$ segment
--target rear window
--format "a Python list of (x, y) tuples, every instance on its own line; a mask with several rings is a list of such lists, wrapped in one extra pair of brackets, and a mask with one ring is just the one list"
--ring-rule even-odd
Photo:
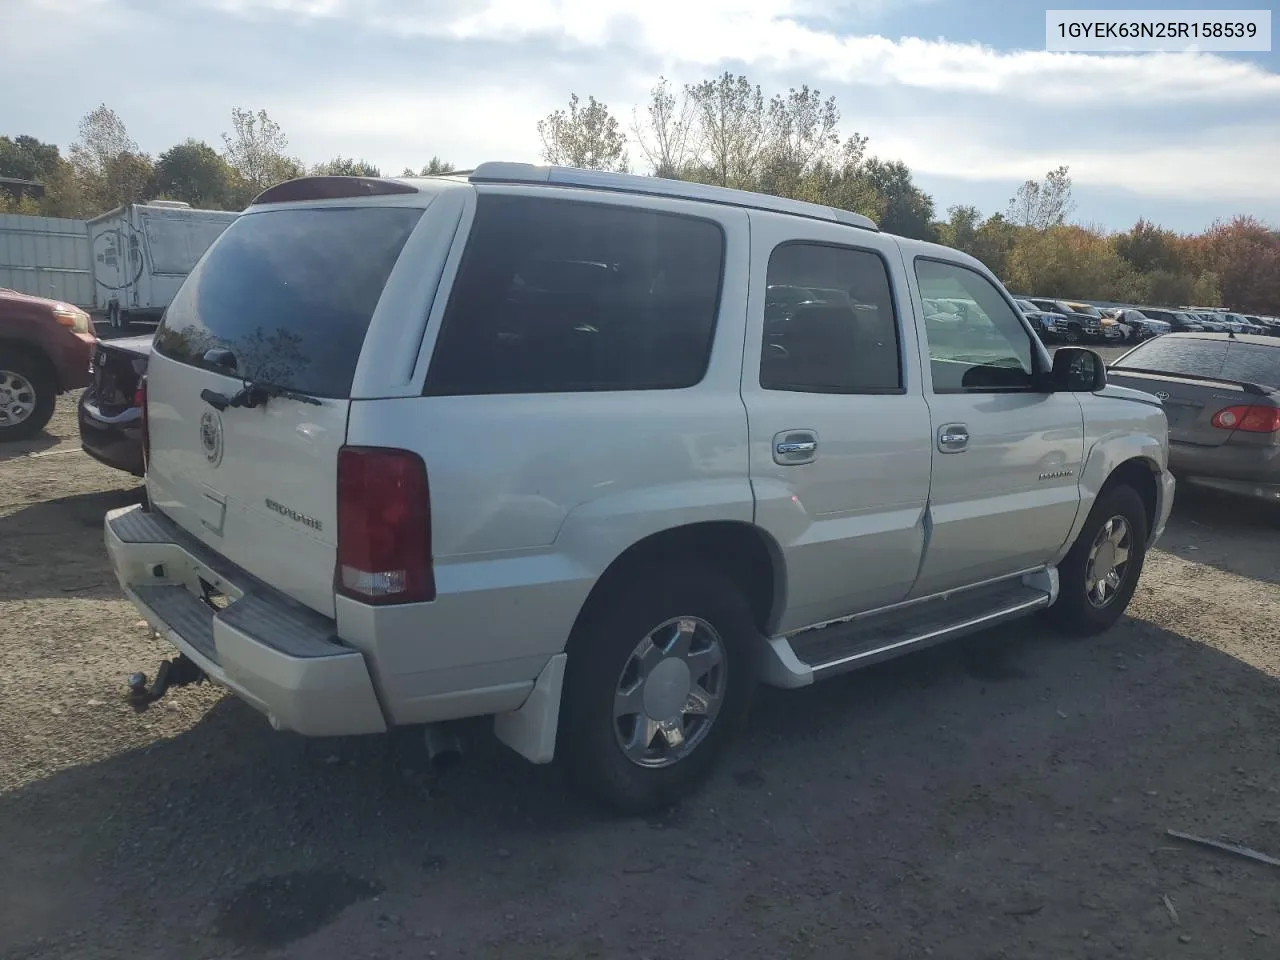
[(1246, 343), (1225, 338), (1217, 339), (1161, 337), (1137, 347), (1114, 365), (1114, 369), (1127, 369), (1212, 378), (1280, 387), (1280, 346)]
[(481, 195), (464, 258), (445, 313), (424, 390), (429, 395), (532, 393), (684, 388), (700, 382), (707, 367), (718, 308), (725, 242), (720, 227), (712, 221), (627, 207), (531, 197)]
[(190, 275), (168, 308), (156, 336), (154, 350), (167, 357), (197, 367), (226, 372), (203, 358), (209, 349), (229, 349), (237, 361), (235, 376), (268, 382), (314, 396), (347, 398), (368, 326), (387, 279), (407, 239), (423, 212), (421, 208), (364, 206), (346, 208), (288, 209), (243, 215), (229, 226)]

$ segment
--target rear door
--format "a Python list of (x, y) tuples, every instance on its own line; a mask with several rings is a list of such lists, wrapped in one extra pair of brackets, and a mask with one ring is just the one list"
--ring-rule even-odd
[(893, 292), (906, 290), (901, 257), (893, 238), (867, 231), (753, 210), (751, 217), (751, 282), (742, 393), (749, 421), (751, 480), (756, 502), (756, 522), (779, 541), (788, 569), (787, 609), (780, 629), (785, 631), (904, 600), (917, 574), (925, 537), (923, 519), (929, 491), (930, 457), (929, 413), (922, 394), (913, 327), (899, 321), (911, 311), (907, 299)]
[[(247, 211), (220, 236), (180, 288), (158, 331), (148, 373), (149, 443), (148, 485), (153, 504), (196, 537), (254, 575), (321, 613), (333, 616), (337, 454), (345, 439), (352, 384), (366, 335), (400, 254), (422, 218), (429, 195), (374, 200), (273, 205)], [(257, 406), (221, 406), (249, 381), (265, 381), (308, 399), (270, 398)]]

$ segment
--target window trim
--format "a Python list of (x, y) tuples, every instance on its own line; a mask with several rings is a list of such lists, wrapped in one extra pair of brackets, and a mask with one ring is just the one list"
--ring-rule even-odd
[(1042, 383), (1046, 374), (1038, 348), (1040, 342), (1022, 312), (1016, 308), (1002, 284), (971, 266), (944, 257), (917, 255), (912, 259), (912, 272), (920, 301), (924, 300), (917, 265), (922, 261), (953, 267), (972, 273), (991, 285), (1010, 310), (1029, 341), (1031, 364), (1030, 382), (1025, 386), (939, 389), (932, 377), (932, 358), (928, 336), (928, 332), (921, 316), (921, 341), (926, 353), (925, 357), (930, 373), (930, 390), (936, 395), (1041, 394), (1046, 392)]
[[(581, 394), (692, 390), (705, 383), (713, 355), (721, 317), (729, 252), (729, 239), (723, 223), (715, 218), (686, 212), (655, 208), (648, 205), (628, 201), (628, 197), (611, 197), (596, 199), (567, 198), (559, 194), (544, 195), (539, 192), (497, 192), (479, 191), (457, 266), (448, 282), (447, 295), (427, 361), (421, 396), (428, 397), (465, 396), (568, 396)], [(701, 368), (697, 379), (689, 384), (675, 387), (646, 384), (635, 386), (581, 386), (566, 390), (506, 390), (479, 392), (473, 389), (464, 391), (434, 389), (432, 382), (432, 374), (449, 321), (460, 279), (464, 277), (474, 258), (480, 255), (476, 251), (476, 223), (482, 207), (492, 200), (502, 202), (519, 201), (596, 209), (621, 210), (712, 225), (720, 236), (720, 254), (714, 302)]]
[(846, 252), (868, 254), (878, 259), (883, 267), (889, 294), (895, 341), (898, 387), (874, 388), (849, 388), (801, 389), (794, 387), (772, 387), (764, 385), (761, 378), (765, 346), (762, 311), (759, 357), (756, 367), (756, 384), (760, 389), (772, 392), (840, 396), (890, 396), (907, 394), (904, 357), (904, 340), (901, 320), (902, 314), (898, 293), (888, 259), (880, 250), (858, 245), (798, 237), (778, 242), (770, 251), (766, 264), (763, 288), (766, 295), (769, 287), (769, 269), (775, 254), (784, 247), (801, 245), (811, 247), (819, 247)]

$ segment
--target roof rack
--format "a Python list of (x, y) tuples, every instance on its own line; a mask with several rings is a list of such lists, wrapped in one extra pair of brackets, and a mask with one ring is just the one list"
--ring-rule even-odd
[(828, 206), (730, 188), (670, 179), (559, 166), (543, 166), (514, 162), (483, 162), (469, 173), (469, 181), (484, 183), (534, 183), (688, 199), (744, 208), (778, 212), (875, 231), (879, 229), (873, 220), (863, 215)]

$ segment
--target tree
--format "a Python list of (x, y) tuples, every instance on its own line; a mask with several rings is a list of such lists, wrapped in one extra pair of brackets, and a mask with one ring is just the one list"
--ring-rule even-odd
[(1144, 273), (1157, 270), (1178, 271), (1185, 267), (1180, 254), (1178, 239), (1173, 232), (1160, 228), (1144, 219), (1140, 219), (1129, 232), (1116, 235), (1114, 239), (1117, 253), (1138, 271)]
[(1060, 166), (1047, 174), (1043, 182), (1031, 180), (1025, 182), (1010, 201), (1008, 218), (1016, 224), (1037, 229), (1045, 229), (1063, 224), (1075, 207), (1072, 197), (1072, 183), (1067, 166)]
[(331, 160), (317, 165), (310, 170), (313, 175), (341, 176), (382, 177), (380, 169), (375, 165), (362, 159), (346, 158), (339, 156)]
[(586, 105), (582, 106), (576, 94), (570, 94), (568, 110), (556, 110), (536, 125), (543, 144), (543, 157), (548, 163), (597, 170), (627, 171), (626, 138), (616, 118), (612, 116), (605, 104), (590, 96)]
[(633, 133), (655, 177), (678, 178), (697, 151), (694, 104), (686, 87), (679, 96), (672, 92), (668, 79), (660, 76), (657, 83), (651, 90), (645, 118), (642, 122), (633, 109)]
[(982, 217), (978, 208), (968, 205), (953, 205), (947, 209), (948, 219), (937, 224), (936, 229), (939, 242), (973, 255), (973, 249), (976, 242)]
[(932, 197), (922, 191), (914, 184), (909, 168), (900, 161), (883, 161), (873, 158), (863, 164), (860, 175), (883, 199), (884, 209), (878, 224), (883, 231), (907, 237), (929, 240), (936, 239), (933, 224), (934, 206)]
[(70, 148), (71, 164), (86, 202), (99, 212), (121, 205), (146, 199), (154, 169), (150, 157), (140, 151), (137, 144), (129, 135), (121, 118), (103, 103), (82, 118), (79, 127), (79, 138)]
[[(443, 160), (439, 157), (433, 155), (428, 163), (422, 169), (419, 175), (424, 177), (429, 176), (435, 176), (447, 174), (452, 172), (456, 169), (455, 165)], [(414, 175), (410, 173), (406, 175)]]
[(750, 83), (746, 77), (726, 72), (714, 80), (706, 80), (686, 88), (687, 95), (693, 102), (705, 158), (696, 177), (715, 184), (753, 190), (759, 174), (760, 162), (769, 134), (768, 117), (761, 87)]
[(270, 118), (265, 110), (252, 111), (235, 106), (231, 111), (233, 132), (221, 134), (224, 142), (224, 159), (238, 176), (237, 199), (247, 202), (253, 196), (273, 185), (300, 176), (302, 171), (301, 162), (287, 154), (288, 140), (278, 124)]
[(1116, 252), (1113, 245), (1102, 231), (1078, 226), (1060, 225), (1041, 230), (1023, 229), (1009, 257), (1008, 280), (1013, 288), (1026, 292), (1069, 299), (1120, 299), (1124, 297), (1123, 289), (1130, 276), (1127, 266)]
[[(1272, 230), (1252, 216), (1237, 216), (1229, 222), (1216, 221), (1196, 242), (1196, 256), (1203, 272), (1197, 284), (1209, 277), (1216, 279), (1222, 304), (1231, 309), (1246, 313), (1266, 313), (1274, 310), (1280, 302), (1280, 231)], [(1197, 303), (1212, 306), (1201, 299)]]
[(0, 135), (0, 176), (46, 183), (53, 177), (64, 162), (56, 145), (46, 143), (27, 135), (19, 135), (13, 138)]
[(799, 89), (791, 88), (786, 96), (776, 95), (769, 102), (767, 126), (769, 138), (765, 147), (761, 176), (761, 187), (771, 194), (809, 200), (805, 182), (820, 161), (830, 161), (840, 145), (839, 129), (840, 111), (833, 96), (823, 100), (819, 91), (804, 85)]
[(155, 166), (154, 185), (157, 195), (189, 203), (194, 207), (210, 209), (223, 209), (232, 205), (235, 183), (235, 173), (213, 147), (202, 141), (189, 139), (160, 154)]

